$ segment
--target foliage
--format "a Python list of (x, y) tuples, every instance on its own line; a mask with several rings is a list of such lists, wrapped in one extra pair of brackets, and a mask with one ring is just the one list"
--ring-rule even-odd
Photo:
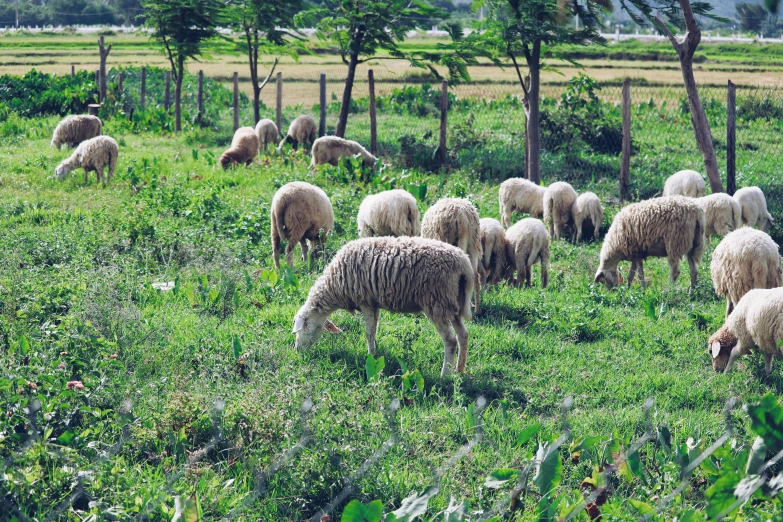
[(94, 75), (80, 70), (74, 78), (69, 75), (58, 76), (40, 72), (32, 69), (23, 76), (0, 75), (0, 118), (5, 119), (11, 111), (25, 117), (45, 115), (61, 115), (86, 112), (87, 105), (96, 102), (97, 92)]
[(768, 15), (768, 13), (764, 6), (760, 4), (740, 3), (736, 5), (736, 14), (741, 30), (746, 31), (758, 32), (761, 28)]

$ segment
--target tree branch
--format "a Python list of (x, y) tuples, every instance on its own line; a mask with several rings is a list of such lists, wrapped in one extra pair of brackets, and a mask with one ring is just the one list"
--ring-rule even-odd
[(681, 48), (681, 44), (674, 35), (669, 29), (667, 25), (656, 15), (653, 18), (654, 23), (658, 28), (669, 40), (675, 49), (675, 50), (679, 51)]
[(263, 89), (270, 79), (273, 74), (278, 63), (278, 58), (276, 57), (269, 72), (267, 76), (261, 85), (260, 84), (259, 91)]
[(515, 58), (514, 54), (509, 49), (508, 55), (511, 59), (517, 73), (519, 81), (523, 91), (525, 100), (528, 98), (529, 93), (526, 86), (521, 73), (518, 63)]

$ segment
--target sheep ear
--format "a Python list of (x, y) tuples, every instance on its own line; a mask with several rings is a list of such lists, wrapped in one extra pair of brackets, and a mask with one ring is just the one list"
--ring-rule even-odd
[(292, 333), (296, 333), (303, 329), (304, 328), (305, 320), (304, 318), (298, 315), (297, 314), (294, 321), (294, 325)]
[(340, 329), (329, 320), (326, 320), (325, 325), (326, 330), (334, 334), (338, 334), (342, 333), (342, 330)]
[(605, 280), (605, 276), (603, 272), (598, 272), (595, 277), (594, 279), (594, 283), (600, 283), (604, 281)]
[(711, 346), (711, 350), (712, 358), (717, 358), (720, 353), (721, 347), (721, 345), (719, 341), (715, 341)]

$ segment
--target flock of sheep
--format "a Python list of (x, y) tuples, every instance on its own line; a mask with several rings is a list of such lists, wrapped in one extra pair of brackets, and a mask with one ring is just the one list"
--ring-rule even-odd
[[(445, 346), (441, 375), (465, 371), (468, 343), (465, 321), (471, 318), (471, 297), (476, 314), (480, 313), (480, 287), (506, 281), (517, 286), (531, 285), (532, 265), (541, 263), (541, 287), (547, 287), (551, 240), (561, 240), (568, 229), (576, 243), (582, 240), (584, 227), (589, 226), (598, 241), (605, 213), (598, 197), (590, 191), (580, 195), (565, 181), (542, 187), (522, 178), (504, 180), (499, 189), (500, 221), (481, 217), (473, 204), (466, 199), (443, 198), (431, 206), (421, 219), (415, 198), (404, 190), (390, 190), (366, 197), (356, 216), (360, 238), (348, 243), (335, 255), (293, 319), (297, 348), (304, 349), (316, 342), (324, 330), (341, 332), (328, 318), (335, 310), (360, 311), (364, 317), (369, 353), (374, 352), (380, 310), (403, 313), (423, 313), (435, 326)], [(696, 171), (677, 172), (665, 182), (663, 196), (628, 205), (616, 215), (604, 239), (594, 280), (610, 289), (624, 282), (618, 263), (631, 261), (627, 282), (629, 288), (637, 274), (644, 288), (644, 261), (650, 257), (667, 257), (672, 284), (678, 279), (682, 258), (689, 260), (691, 291), (695, 288), (699, 264), (710, 235), (723, 236), (712, 257), (711, 274), (716, 292), (727, 299), (726, 322), (707, 342), (714, 369), (728, 372), (737, 356), (757, 350), (764, 354), (767, 374), (771, 371), (773, 356), (783, 356), (783, 277), (777, 243), (766, 233), (774, 220), (767, 210), (765, 195), (757, 186), (740, 189), (732, 196), (720, 193), (705, 196), (705, 179)], [(334, 226), (334, 213), (328, 196), (322, 189), (305, 182), (292, 182), (278, 189), (271, 206), (271, 235), (274, 263), (278, 269), (282, 242), (286, 240), (285, 261), (293, 268), (294, 248), (300, 243), (303, 261), (319, 252)], [(316, 139), (315, 120), (302, 115), (292, 122), (284, 139), (279, 143), (277, 126), (269, 119), (237, 130), (230, 147), (220, 158), (221, 165), (248, 164), (271, 144), (311, 145), (311, 167), (358, 155), (366, 165), (378, 160), (358, 143), (329, 135)], [(51, 146), (78, 145), (72, 156), (56, 167), (58, 180), (77, 168), (96, 172), (100, 182), (107, 167), (109, 181), (114, 173), (118, 152), (117, 142), (103, 135), (100, 119), (91, 116), (69, 116), (56, 127)], [(513, 212), (531, 215), (512, 225)]]

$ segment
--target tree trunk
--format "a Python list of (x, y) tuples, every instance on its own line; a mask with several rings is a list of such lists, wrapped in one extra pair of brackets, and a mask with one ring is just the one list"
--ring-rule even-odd
[(533, 50), (528, 61), (530, 81), (529, 88), (529, 115), (527, 124), (529, 157), (528, 162), (528, 179), (535, 184), (540, 184), (541, 179), (540, 166), (540, 113), (539, 104), (540, 82), (540, 43), (536, 42), (533, 47)]
[(112, 46), (110, 43), (108, 47), (104, 47), (104, 37), (102, 36), (98, 40), (99, 48), (99, 72), (99, 102), (102, 103), (106, 100), (106, 60), (111, 50)]
[(175, 132), (181, 132), (181, 93), (184, 74), (184, 60), (180, 60), (178, 66), (178, 70), (176, 74), (175, 95)]
[(342, 103), (335, 134), (337, 137), (344, 138), (350, 106), (356, 68), (358, 64), (358, 55), (351, 55), (348, 67), (348, 72), (346, 77), (344, 90), (342, 98)]

